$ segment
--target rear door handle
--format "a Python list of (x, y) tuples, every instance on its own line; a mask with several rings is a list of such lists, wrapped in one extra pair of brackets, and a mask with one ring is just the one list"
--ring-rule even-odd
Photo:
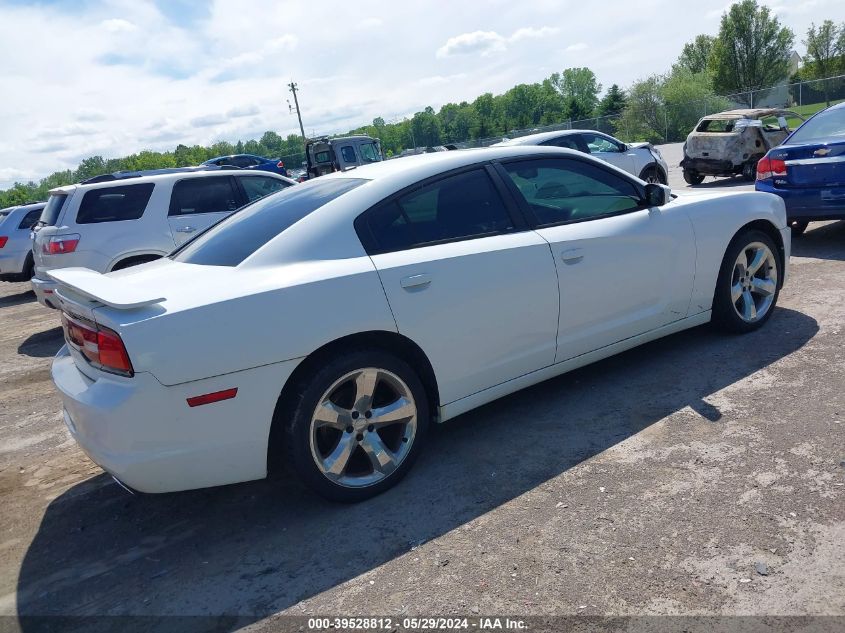
[(191, 226), (187, 226), (176, 229), (177, 232), (184, 233), (191, 233), (196, 231), (196, 228)]
[(582, 249), (577, 248), (575, 249), (564, 250), (561, 254), (561, 257), (564, 263), (568, 265), (573, 265), (578, 263), (582, 261), (584, 257)]
[(423, 273), (424, 274), (419, 274), (402, 278), (400, 282), (401, 287), (406, 289), (427, 287), (431, 282), (431, 278), (429, 274)]

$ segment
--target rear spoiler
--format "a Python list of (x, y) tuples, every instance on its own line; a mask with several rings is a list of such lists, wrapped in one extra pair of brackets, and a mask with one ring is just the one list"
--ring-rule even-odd
[(86, 268), (75, 267), (47, 271), (47, 275), (59, 283), (62, 287), (66, 287), (75, 293), (117, 309), (130, 309), (163, 302), (166, 298), (150, 291), (140, 288), (134, 287), (127, 278), (113, 278)]

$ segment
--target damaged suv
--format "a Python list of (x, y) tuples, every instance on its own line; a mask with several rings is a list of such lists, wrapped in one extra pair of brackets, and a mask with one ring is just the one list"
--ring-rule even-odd
[(803, 121), (803, 117), (789, 110), (767, 108), (733, 110), (707, 116), (701, 119), (684, 143), (684, 157), (680, 164), (686, 182), (693, 185), (700, 184), (706, 176), (732, 176), (741, 174), (746, 181), (755, 181), (757, 163), (769, 149), (778, 145), (791, 133), (786, 118), (797, 118)]

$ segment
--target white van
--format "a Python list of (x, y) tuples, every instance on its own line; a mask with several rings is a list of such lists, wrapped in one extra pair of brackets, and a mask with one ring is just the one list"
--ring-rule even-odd
[(290, 179), (271, 173), (213, 168), (187, 168), (140, 172), (127, 172), (97, 177), (85, 182), (53, 189), (38, 222), (33, 228), (32, 243), (35, 271), (31, 282), (38, 301), (47, 307), (56, 308), (52, 295), (56, 284), (46, 273), (54, 268), (83, 267), (103, 273), (154, 260), (166, 255), (184, 242), (244, 205), (296, 183)]

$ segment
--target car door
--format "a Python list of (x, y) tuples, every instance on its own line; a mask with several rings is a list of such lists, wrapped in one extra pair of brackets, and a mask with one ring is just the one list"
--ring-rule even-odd
[(549, 365), (554, 362), (559, 300), (555, 267), (546, 241), (528, 229), (514, 207), (513, 200), (490, 168), (476, 167), (433, 178), (391, 197), (359, 217), (355, 226), (377, 270), (400, 332), (418, 344), (427, 355), (438, 378), (441, 403), (446, 404)]
[(603, 160), (620, 168), (627, 172), (638, 176), (639, 174), (635, 173), (636, 167), (636, 158), (633, 152), (628, 150), (625, 145), (612, 138), (600, 133), (590, 132), (579, 133), (579, 135), (586, 147), (587, 152), (596, 158)]
[(168, 220), (174, 241), (178, 246), (226, 216), (244, 204), (241, 194), (232, 177), (227, 175), (224, 176), (207, 176), (182, 179), (174, 183), (169, 207)]
[(650, 208), (644, 204), (644, 191), (638, 183), (587, 159), (537, 158), (503, 162), (498, 168), (536, 227), (536, 232), (550, 243), (557, 269), (560, 293), (560, 309), (556, 362), (560, 362), (657, 328), (687, 316), (694, 278), (696, 251), (691, 223), (684, 211), (670, 205)]

